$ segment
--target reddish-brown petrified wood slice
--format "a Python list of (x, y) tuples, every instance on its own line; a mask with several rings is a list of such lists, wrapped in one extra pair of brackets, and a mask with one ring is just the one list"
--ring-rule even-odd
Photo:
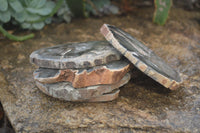
[(176, 71), (168, 65), (159, 57), (151, 50), (147, 47), (141, 42), (136, 39), (129, 34), (122, 30), (114, 26), (108, 25), (109, 24), (105, 24), (101, 27), (100, 31), (108, 41), (121, 53), (135, 65), (136, 67), (149, 76), (153, 79), (161, 84), (167, 88), (169, 88), (172, 90), (176, 89), (182, 82), (182, 80), (178, 72)]
[(59, 69), (67, 69), (84, 68), (97, 66), (108, 63), (113, 61), (120, 60), (122, 55), (106, 41), (90, 41), (92, 42), (72, 43), (67, 44), (52, 46), (54, 47), (43, 48), (33, 52), (30, 56), (30, 62), (40, 67), (46, 68)]
[(50, 69), (40, 68), (35, 71), (33, 75), (34, 75), (34, 79), (40, 82), (45, 83), (54, 83), (58, 82), (65, 81), (71, 82), (73, 87), (76, 88), (82, 88), (84, 87), (97, 85), (104, 84), (113, 84), (119, 82), (130, 69), (132, 65), (128, 60), (124, 59), (123, 61), (116, 61), (109, 63), (105, 65), (95, 67), (86, 69), (79, 69), (75, 70), (71, 69), (60, 70), (56, 69)]
[(55, 98), (56, 98), (68, 101), (92, 101), (90, 102), (99, 101), (109, 101), (115, 99), (118, 95), (119, 92), (117, 91), (113, 91), (124, 85), (129, 81), (131, 76), (130, 75), (128, 72), (120, 81), (114, 84), (104, 85), (91, 86), (89, 87), (77, 89), (72, 87), (70, 82), (61, 82), (49, 84), (39, 83), (41, 82), (36, 81), (36, 84), (39, 89), (46, 94)]

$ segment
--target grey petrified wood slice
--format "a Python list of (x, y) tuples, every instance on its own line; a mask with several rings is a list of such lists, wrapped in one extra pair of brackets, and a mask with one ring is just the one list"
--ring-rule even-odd
[(55, 98), (56, 98), (68, 101), (94, 101), (109, 101), (115, 99), (118, 95), (119, 92), (118, 91), (114, 91), (116, 90), (120, 87), (126, 84), (130, 79), (130, 75), (128, 72), (119, 82), (115, 84), (103, 85), (92, 86), (84, 88), (77, 89), (72, 87), (70, 82), (61, 82), (49, 84), (39, 83), (41, 82), (36, 81), (36, 84), (39, 89), (46, 94)]
[(172, 90), (176, 89), (180, 84), (182, 81), (179, 75), (179, 73), (169, 66), (159, 57), (151, 50), (148, 48), (142, 43), (124, 31), (116, 27), (106, 24), (105, 24), (101, 27), (100, 31), (108, 41), (120, 52), (126, 57), (138, 68), (143, 72), (167, 88), (169, 88)]
[(30, 61), (36, 65), (40, 67), (58, 69), (79, 68), (84, 68), (96, 66), (108, 63), (113, 61), (118, 60), (121, 58), (121, 54), (117, 51), (111, 46), (110, 47), (109, 42), (103, 41), (91, 41), (93, 42), (74, 43), (59, 45), (47, 48), (43, 48), (33, 52), (30, 56)]
[(94, 97), (85, 101), (89, 102), (105, 102), (115, 100), (117, 98), (118, 98), (120, 90), (118, 89), (113, 90), (111, 93), (103, 94), (102, 96)]
[(125, 60), (115, 61), (104, 65), (98, 66), (92, 68), (82, 69), (66, 69), (62, 70), (56, 69), (40, 68), (36, 70), (35, 71), (33, 75), (35, 80), (44, 83), (53, 83), (57, 82), (66, 81), (71, 82), (73, 87), (76, 88), (80, 88), (102, 84), (113, 84), (119, 82), (130, 69), (132, 65), (126, 58)]

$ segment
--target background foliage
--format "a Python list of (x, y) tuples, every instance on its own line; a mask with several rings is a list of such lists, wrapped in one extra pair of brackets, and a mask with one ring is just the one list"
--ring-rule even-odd
[[(26, 36), (19, 37), (9, 34), (3, 27), (4, 24), (11, 24), (16, 25), (23, 29), (34, 30), (38, 30), (42, 29), (45, 25), (55, 21), (60, 21), (58, 22), (64, 21), (68, 23), (71, 21), (72, 17), (84, 17), (95, 16), (99, 17), (105, 15), (115, 14), (119, 14), (119, 7), (113, 5), (110, 0), (0, 0), (0, 30), (3, 34), (5, 36), (12, 40), (21, 41), (31, 38), (35, 35), (31, 34)], [(163, 25), (167, 19), (169, 10), (172, 4), (172, 0), (154, 0), (155, 8), (154, 16), (153, 18), (153, 22)], [(119, 0), (116, 2), (127, 2), (132, 0)]]

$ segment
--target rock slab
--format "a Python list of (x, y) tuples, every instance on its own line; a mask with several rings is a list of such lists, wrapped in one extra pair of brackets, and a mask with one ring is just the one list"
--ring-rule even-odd
[(31, 53), (30, 58), (30, 62), (40, 67), (56, 69), (60, 69), (79, 68), (85, 68), (92, 67), (108, 63), (114, 61), (118, 60), (121, 58), (121, 54), (117, 51), (111, 46), (110, 46), (109, 42), (103, 41), (93, 41), (91, 42), (75, 43), (59, 45), (51, 47), (45, 48), (40, 49)]
[(159, 57), (151, 50), (147, 47), (141, 42), (136, 39), (126, 32), (114, 26), (108, 25), (109, 24), (105, 24), (101, 27), (100, 31), (108, 41), (121, 53), (128, 59), (140, 70), (167, 88), (171, 89), (172, 90), (177, 89), (180, 84), (182, 81), (178, 72), (177, 72), (172, 68), (168, 65)]
[(39, 83), (41, 82), (36, 81), (36, 84), (39, 89), (46, 94), (55, 98), (61, 99), (67, 101), (77, 101), (94, 102), (111, 101), (117, 98), (119, 93), (119, 92), (118, 88), (126, 84), (130, 79), (130, 75), (128, 72), (120, 81), (114, 84), (105, 85), (101, 85), (91, 86), (84, 88), (78, 88), (80, 89), (74, 88), (72, 87), (70, 82), (61, 82), (49, 84)]

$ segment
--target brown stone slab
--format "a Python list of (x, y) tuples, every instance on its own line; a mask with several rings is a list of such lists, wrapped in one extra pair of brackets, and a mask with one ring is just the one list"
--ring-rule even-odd
[(126, 84), (130, 79), (130, 75), (128, 72), (120, 81), (115, 84), (103, 85), (92, 86), (84, 88), (77, 89), (72, 87), (70, 82), (61, 82), (49, 84), (39, 83), (41, 82), (36, 81), (36, 84), (39, 89), (46, 94), (55, 98), (56, 98), (68, 101), (104, 101), (109, 101), (117, 97), (117, 92), (113, 93), (113, 95), (109, 95), (102, 97), (104, 94), (110, 93), (114, 90)]
[(72, 43), (54, 46), (53, 47), (43, 48), (33, 52), (30, 56), (30, 62), (40, 67), (58, 69), (80, 68), (83, 68), (92, 67), (108, 63), (116, 60), (120, 60), (121, 56), (122, 55), (111, 46), (110, 47), (109, 42), (103, 41), (92, 41), (92, 42)]
[(138, 68), (143, 72), (167, 88), (168, 88), (172, 90), (176, 89), (179, 86), (182, 81), (180, 77), (178, 72), (177, 72), (172, 68), (168, 65), (159, 57), (151, 50), (147, 47), (141, 42), (136, 39), (129, 34), (122, 30), (116, 27), (106, 24), (105, 24), (101, 27), (100, 31), (108, 41), (121, 53), (127, 58)]
[(40, 68), (35, 71), (33, 75), (34, 75), (34, 79), (40, 82), (45, 83), (53, 83), (57, 82), (66, 81), (71, 82), (73, 87), (76, 88), (80, 88), (102, 84), (113, 84), (119, 82), (130, 69), (132, 65), (129, 61), (125, 59), (124, 61), (116, 61), (109, 63), (105, 65), (95, 67), (91, 68), (83, 69), (75, 69), (77, 70), (71, 69), (60, 70), (56, 69), (50, 69)]

